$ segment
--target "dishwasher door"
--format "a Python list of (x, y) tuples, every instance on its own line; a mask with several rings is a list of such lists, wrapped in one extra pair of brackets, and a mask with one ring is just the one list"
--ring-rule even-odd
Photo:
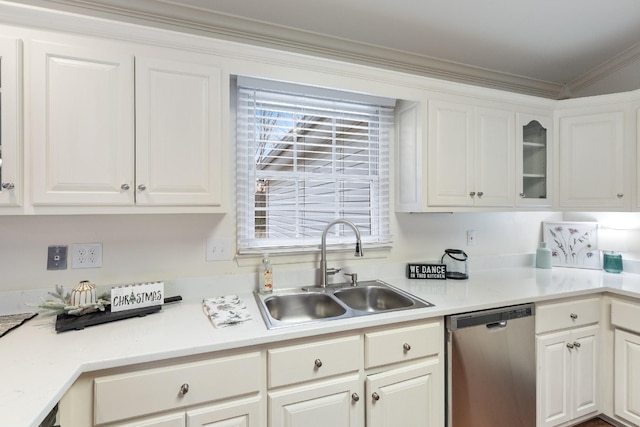
[(536, 377), (534, 307), (532, 303), (504, 308), (467, 313), (447, 317), (448, 339), (447, 347), (448, 373), (448, 426), (455, 427), (536, 427)]

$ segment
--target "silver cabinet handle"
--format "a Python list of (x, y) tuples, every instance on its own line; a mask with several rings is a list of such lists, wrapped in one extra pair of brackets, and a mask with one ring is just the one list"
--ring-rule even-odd
[(138, 184), (138, 190), (143, 191), (147, 190), (146, 189), (146, 186), (144, 184), (140, 184), (139, 186)]
[(403, 349), (406, 353), (407, 352), (411, 350), (411, 347), (409, 343), (404, 343), (403, 345)]
[(473, 191), (469, 193), (470, 197), (474, 197), (476, 194), (477, 193)]
[(129, 184), (125, 184), (127, 183), (121, 185), (121, 189), (125, 191), (129, 190), (130, 188)]
[(576, 318), (577, 320), (578, 316), (576, 313), (571, 313), (570, 316), (570, 318), (575, 320)]
[(323, 364), (321, 360), (320, 359), (316, 359), (314, 363), (315, 367), (318, 368), (322, 367)]
[(573, 345), (575, 348), (580, 348), (581, 346), (582, 345), (578, 342), (574, 342)]
[(568, 343), (566, 344), (567, 348), (572, 349), (574, 348), (574, 344), (572, 343)]
[(186, 395), (189, 391), (189, 385), (188, 383), (184, 383), (180, 388), (180, 394), (182, 395)]
[(618, 193), (617, 195), (617, 199), (618, 198), (620, 199), (624, 197), (624, 194), (622, 193)]
[(359, 400), (360, 399), (358, 394), (357, 393), (353, 393), (351, 397), (354, 402), (358, 402)]
[(380, 398), (379, 394), (375, 392), (372, 393), (372, 398), (374, 401), (378, 401)]
[(14, 183), (8, 182), (6, 183), (2, 183), (2, 188), (8, 190), (13, 190), (15, 187)]
[(483, 192), (478, 192), (477, 195), (478, 197), (482, 197), (483, 196)]

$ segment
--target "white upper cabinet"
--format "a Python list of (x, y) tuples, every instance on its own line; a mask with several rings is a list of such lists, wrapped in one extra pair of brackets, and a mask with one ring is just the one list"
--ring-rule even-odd
[(430, 102), (429, 111), (428, 169), (427, 173), (428, 189), (428, 207), (510, 207), (514, 205), (515, 142), (514, 113), (504, 110), (476, 107), (469, 105), (438, 100)]
[(221, 168), (215, 164), (221, 160), (220, 87), (221, 77), (219, 69), (202, 63), (145, 57), (136, 57), (136, 203), (140, 205), (221, 205)]
[[(31, 112), (28, 124), (32, 149), (33, 202), (35, 206), (75, 206), (71, 212), (90, 207), (92, 212), (128, 212), (153, 207), (149, 212), (173, 208), (185, 213), (184, 207), (207, 208), (217, 212), (223, 209), (224, 171), (221, 122), (223, 93), (221, 69), (213, 64), (210, 56), (174, 50), (105, 42), (73, 37), (58, 40), (52, 37), (54, 41), (32, 41), (30, 45), (30, 88)], [(119, 206), (120, 210), (107, 210)]]
[(134, 181), (134, 55), (124, 52), (121, 46), (93, 42), (72, 44), (32, 41), (30, 45), (30, 66), (31, 112), (28, 124), (32, 149), (33, 203), (37, 205), (133, 205), (135, 193), (127, 189)]
[(633, 146), (628, 140), (630, 136), (627, 108), (626, 104), (616, 104), (581, 110), (559, 110), (559, 157), (558, 161), (559, 185), (559, 207), (563, 209), (592, 210), (630, 210), (632, 206), (632, 194)]
[(22, 143), (19, 130), (21, 104), (19, 95), (21, 91), (21, 44), (19, 40), (10, 38), (0, 37), (0, 168), (0, 206), (18, 206), (22, 204), (23, 187), (22, 172)]
[(550, 173), (552, 169), (552, 152), (551, 138), (553, 134), (552, 129), (553, 117), (525, 114), (517, 114), (517, 123), (516, 130), (517, 148), (516, 161), (517, 195), (516, 202), (517, 206), (530, 207), (551, 207), (553, 200), (551, 196), (552, 178)]

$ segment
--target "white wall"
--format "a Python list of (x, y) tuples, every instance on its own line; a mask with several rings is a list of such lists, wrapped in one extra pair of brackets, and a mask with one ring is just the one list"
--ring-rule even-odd
[[(211, 235), (231, 237), (235, 240), (235, 228), (233, 215), (184, 214), (180, 215), (92, 215), (70, 216), (0, 216), (0, 291), (53, 288), (58, 284), (70, 289), (81, 280), (89, 280), (101, 286), (147, 281), (256, 272), (259, 258), (246, 260), (239, 265), (236, 261), (205, 262), (206, 239)], [(471, 257), (534, 252), (540, 237), (540, 223), (545, 220), (559, 220), (562, 214), (545, 212), (537, 213), (521, 213), (392, 214), (393, 249), (388, 253), (365, 252), (365, 258), (354, 258), (344, 253), (344, 264), (348, 263), (355, 272), (365, 270), (368, 265), (386, 263), (402, 263), (410, 261), (430, 261), (438, 259), (445, 249), (452, 247), (464, 249)], [(65, 244), (103, 242), (103, 267), (98, 269), (72, 269), (51, 272), (46, 269), (47, 246)], [(302, 261), (283, 256), (272, 256), (276, 271), (290, 271), (317, 268), (317, 256)], [(466, 247), (466, 231), (470, 229), (476, 230), (477, 244), (472, 247)], [(341, 260), (332, 262), (340, 267)]]

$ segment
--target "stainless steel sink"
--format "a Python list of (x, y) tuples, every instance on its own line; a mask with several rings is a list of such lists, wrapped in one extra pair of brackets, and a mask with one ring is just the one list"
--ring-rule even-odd
[(355, 317), (393, 311), (413, 309), (433, 306), (434, 305), (411, 295), (382, 281), (375, 280), (362, 282), (355, 286), (348, 284), (333, 285), (325, 288), (317, 287), (312, 287), (278, 290), (270, 294), (264, 294), (254, 293), (262, 316), (268, 329), (318, 322)]
[(410, 307), (414, 305), (414, 300), (408, 297), (386, 287), (378, 286), (355, 286), (334, 291), (334, 296), (353, 309), (368, 312), (376, 312), (400, 309)]

